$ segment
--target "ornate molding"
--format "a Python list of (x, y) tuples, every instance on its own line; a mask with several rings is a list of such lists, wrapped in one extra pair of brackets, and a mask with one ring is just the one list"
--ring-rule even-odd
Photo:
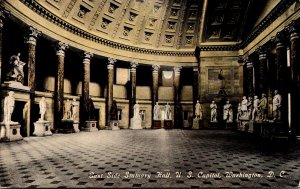
[(93, 53), (88, 52), (84, 52), (83, 56), (84, 55), (83, 63), (85, 64), (86, 63), (90, 63), (91, 58), (93, 57)]
[(136, 70), (139, 64), (137, 62), (133, 61), (131, 61), (130, 64), (130, 72), (136, 72)]
[(58, 42), (57, 48), (57, 52), (56, 55), (59, 56), (65, 56), (65, 52), (68, 48), (69, 46), (66, 44), (62, 42)]
[(36, 40), (41, 34), (41, 32), (33, 27), (31, 26), (30, 25), (28, 32), (28, 38), (26, 39), (26, 43), (27, 43), (31, 44), (36, 45)]
[(74, 34), (84, 38), (100, 44), (103, 45), (126, 51), (135, 52), (143, 54), (161, 55), (164, 56), (173, 56), (186, 57), (195, 56), (193, 51), (172, 51), (156, 50), (137, 47), (132, 46), (123, 44), (106, 39), (100, 37), (92, 34), (73, 25), (65, 21), (52, 13), (39, 4), (34, 0), (20, 0), (20, 1), (32, 10), (49, 21), (66, 30)]
[(110, 58), (108, 58), (107, 69), (114, 69), (114, 65), (116, 61), (117, 63), (117, 60), (113, 58), (108, 57)]
[(152, 73), (154, 74), (158, 74), (158, 72), (160, 68), (160, 66), (158, 65), (152, 65)]

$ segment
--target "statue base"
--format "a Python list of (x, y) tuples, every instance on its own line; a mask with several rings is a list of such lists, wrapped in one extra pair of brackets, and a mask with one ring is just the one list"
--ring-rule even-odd
[(0, 123), (1, 130), (0, 139), (1, 141), (6, 142), (16, 141), (23, 140), (23, 138), (20, 134), (20, 129), (21, 125), (17, 122), (13, 122), (13, 123), (6, 124), (2, 122), (3, 123)]
[(93, 120), (87, 120), (89, 121), (85, 121), (84, 127), (81, 128), (82, 131), (89, 132), (93, 132), (98, 131), (97, 125), (97, 121)]
[(164, 120), (164, 128), (167, 129), (172, 129), (173, 128), (173, 124), (172, 120)]
[(30, 90), (28, 86), (24, 86), (22, 83), (15, 81), (5, 81), (2, 85), (2, 86), (11, 88), (20, 89), (26, 90), (28, 91)]
[(216, 121), (212, 121), (210, 122), (209, 123), (209, 128), (214, 129), (218, 129), (220, 124)]
[(108, 129), (115, 130), (120, 130), (119, 125), (119, 124), (118, 120), (110, 120), (110, 128)]
[(75, 133), (76, 133), (80, 132), (79, 127), (80, 122), (76, 121), (73, 121), (73, 126)]
[(131, 118), (130, 121), (130, 129), (143, 129), (141, 125), (142, 121), (141, 118)]
[(51, 127), (52, 122), (44, 120), (38, 120), (38, 121), (34, 123), (34, 131), (33, 135), (36, 136), (49, 136), (53, 135), (50, 129)]
[(192, 129), (200, 129), (200, 119), (198, 118), (194, 118), (193, 120)]
[(60, 128), (57, 130), (59, 134), (60, 133), (66, 133), (64, 134), (70, 133), (74, 133), (75, 131), (73, 125), (73, 120), (67, 119), (63, 119), (61, 122)]
[(152, 130), (153, 129), (160, 129), (161, 127), (161, 120), (153, 120)]

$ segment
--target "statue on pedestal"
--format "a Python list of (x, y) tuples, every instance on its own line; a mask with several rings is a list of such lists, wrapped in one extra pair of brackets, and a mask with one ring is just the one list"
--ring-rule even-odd
[(197, 100), (197, 102), (195, 106), (195, 118), (202, 120), (202, 108), (200, 102), (199, 104), (199, 100)]
[(154, 116), (153, 119), (156, 120), (160, 120), (160, 106), (157, 101), (156, 104), (155, 104), (153, 112), (154, 112)]
[(212, 101), (211, 105), (210, 103), (211, 113), (211, 117), (210, 121), (213, 122), (217, 122), (217, 104), (216, 106), (215, 101)]
[(252, 119), (253, 121), (257, 121), (258, 119), (256, 118), (260, 117), (258, 115), (260, 114), (259, 107), (258, 108), (260, 100), (259, 101), (258, 96), (254, 96), (253, 106), (252, 115)]
[(248, 115), (247, 114), (247, 112), (248, 108), (247, 110), (248, 101), (246, 97), (247, 96), (243, 96), (243, 98), (241, 104), (241, 108), (242, 116)]
[(71, 104), (72, 110), (72, 120), (75, 121), (79, 110), (79, 105), (74, 97), (73, 100)]
[(172, 116), (170, 104), (169, 106), (168, 102), (165, 106), (165, 120), (172, 120)]
[(45, 115), (47, 106), (46, 104), (45, 97), (42, 97), (42, 98), (39, 103), (39, 107), (41, 116), (39, 120), (42, 121), (46, 120), (45, 119)]
[(10, 71), (8, 71), (7, 78), (8, 76), (8, 80), (13, 80), (19, 82), (23, 84), (24, 80), (24, 73), (23, 69), (24, 69), (25, 62), (20, 61), (20, 53), (16, 54), (18, 55), (14, 55), (10, 57)]
[(6, 124), (14, 123), (11, 119), (12, 114), (14, 110), (15, 102), (14, 93), (15, 92), (11, 91), (9, 93), (8, 91), (8, 96), (5, 97), (4, 102), (4, 118), (3, 122)]
[(262, 121), (265, 121), (267, 118), (267, 101), (266, 94), (264, 93), (262, 93), (262, 97), (260, 101), (258, 106), (261, 113), (261, 117)]
[(227, 99), (226, 103), (223, 108), (223, 120), (227, 122), (228, 123), (234, 122), (233, 121), (233, 113), (232, 106), (228, 100)]
[(279, 95), (278, 90), (276, 90), (274, 91), (273, 104), (273, 120), (276, 121), (281, 121), (281, 108), (282, 98), (280, 94)]
[(65, 101), (64, 112), (64, 119), (71, 119), (71, 114), (72, 116), (71, 109), (71, 103), (68, 98), (66, 103)]

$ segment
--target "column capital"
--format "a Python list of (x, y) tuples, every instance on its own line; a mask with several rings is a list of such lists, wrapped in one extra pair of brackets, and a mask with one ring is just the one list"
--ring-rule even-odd
[(152, 72), (154, 73), (158, 73), (158, 72), (160, 68), (160, 66), (158, 65), (152, 65)]
[(83, 60), (84, 65), (86, 63), (90, 63), (91, 58), (93, 57), (93, 53), (92, 53), (85, 51), (83, 54), (84, 57)]
[(267, 59), (267, 52), (265, 48), (261, 46), (259, 46), (256, 50), (255, 52), (258, 54), (259, 58), (259, 60)]
[(300, 25), (296, 23), (294, 19), (289, 25), (284, 28), (284, 29), (288, 34), (289, 32), (290, 38), (290, 40), (292, 40), (300, 38), (300, 33), (298, 28), (299, 26)]
[(110, 58), (108, 58), (107, 68), (109, 69), (113, 69), (114, 67), (115, 62), (117, 62), (117, 60), (113, 58), (108, 57)]
[(193, 67), (193, 72), (198, 72), (199, 71), (198, 67)]
[(178, 66), (180, 67), (175, 67), (173, 68), (175, 75), (180, 75), (180, 72), (182, 68), (182, 66)]
[(271, 38), (271, 42), (273, 42), (276, 46), (276, 48), (283, 48), (284, 46), (284, 36), (283, 32), (278, 32), (276, 35)]
[(248, 68), (253, 68), (253, 63), (249, 60), (248, 56), (245, 60), (246, 66)]
[(36, 40), (41, 34), (41, 32), (33, 27), (31, 25), (28, 30), (28, 36), (26, 36), (26, 43), (36, 45)]
[(134, 61), (131, 61), (130, 64), (130, 71), (132, 72), (136, 72), (136, 68), (138, 67), (138, 63)]
[(5, 9), (4, 7), (0, 6), (0, 29), (2, 29), (4, 24), (3, 22), (6, 18), (6, 17), (10, 15), (10, 12)]
[(68, 44), (62, 42), (58, 42), (57, 48), (57, 52), (56, 55), (61, 56), (65, 56), (65, 52), (68, 48), (69, 47)]

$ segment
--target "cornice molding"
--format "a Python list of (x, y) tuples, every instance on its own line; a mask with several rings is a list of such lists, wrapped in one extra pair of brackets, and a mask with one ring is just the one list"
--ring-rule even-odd
[(123, 44), (106, 39), (100, 37), (96, 35), (92, 34), (73, 25), (65, 21), (49, 11), (34, 0), (20, 0), (21, 2), (33, 11), (35, 12), (49, 21), (66, 30), (74, 34), (84, 38), (100, 44), (122, 50), (127, 51), (135, 52), (145, 54), (159, 55), (168, 56), (173, 56), (186, 57), (195, 56), (193, 51), (172, 51), (156, 50), (137, 47), (132, 46)]

